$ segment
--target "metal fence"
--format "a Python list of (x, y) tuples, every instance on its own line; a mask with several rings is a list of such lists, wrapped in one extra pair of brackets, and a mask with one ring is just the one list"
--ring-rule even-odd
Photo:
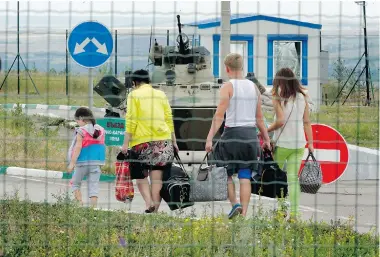
[[(0, 256), (307, 256), (378, 256), (379, 146), (379, 24), (378, 2), (263, 2), (225, 2), (224, 9), (221, 2), (100, 2), (96, 1), (62, 2), (25, 2), (7, 1), (0, 3)], [(224, 78), (224, 54), (228, 47), (230, 52), (240, 53), (243, 58), (243, 76), (259, 86), (266, 127), (276, 121), (272, 98), (273, 79), (279, 68), (290, 67), (311, 98), (310, 102), (314, 154), (322, 169), (323, 183), (317, 194), (301, 193), (293, 199), (294, 193), (282, 200), (263, 196), (255, 191), (262, 177), (252, 176), (250, 201), (246, 217), (227, 218), (232, 206), (229, 199), (192, 203), (184, 209), (172, 210), (164, 199), (158, 213), (147, 214), (144, 193), (137, 184), (141, 180), (133, 180), (134, 197), (132, 202), (119, 202), (115, 195), (117, 163), (116, 157), (124, 139), (126, 98), (130, 91), (130, 73), (142, 68), (149, 71), (152, 86), (165, 92), (171, 104), (175, 130), (181, 157), (191, 184), (196, 178), (205, 153), (206, 140), (219, 99), (219, 94)], [(90, 106), (97, 121), (106, 131), (106, 165), (101, 168), (97, 208), (91, 208), (89, 194), (91, 187), (86, 178), (82, 185), (84, 203), (82, 207), (74, 200), (72, 173), (68, 171), (67, 157), (77, 125), (73, 114), (81, 106)], [(288, 219), (294, 201), (299, 201), (300, 220)], [(234, 177), (238, 202), (247, 188)], [(186, 200), (186, 190), (179, 193), (174, 189), (172, 199)], [(285, 166), (280, 168), (287, 172), (295, 160), (287, 158)], [(294, 174), (288, 174), (289, 189), (293, 190)], [(308, 153), (306, 146), (302, 161), (302, 168)], [(298, 120), (292, 126), (303, 126), (303, 120)], [(155, 183), (151, 179), (140, 182)], [(215, 138), (222, 137), (219, 130)]]

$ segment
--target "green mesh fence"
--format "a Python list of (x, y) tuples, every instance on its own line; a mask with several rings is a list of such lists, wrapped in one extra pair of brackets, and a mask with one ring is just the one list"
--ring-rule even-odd
[[(379, 2), (322, 1), (308, 2), (231, 1), (224, 11), (222, 2), (167, 2), (81, 1), (67, 2), (7, 1), (0, 4), (0, 256), (378, 256), (379, 192)], [(141, 180), (133, 180), (134, 196), (132, 201), (122, 202), (116, 199), (116, 158), (124, 139), (127, 96), (132, 92), (131, 73), (140, 69), (148, 70), (152, 87), (165, 92), (172, 109), (174, 131), (185, 171), (189, 178), (190, 191), (173, 189), (171, 198), (186, 202), (205, 155), (206, 139), (219, 102), (219, 95), (224, 81), (224, 41), (229, 36), (229, 51), (242, 55), (241, 79), (247, 78), (255, 83), (259, 89), (263, 118), (268, 129), (276, 120), (272, 91), (275, 75), (282, 68), (290, 68), (299, 82), (307, 91), (313, 140), (314, 154), (322, 169), (323, 183), (317, 194), (300, 193), (298, 197), (272, 198), (248, 190), (255, 190), (264, 176), (255, 167), (251, 180), (233, 177), (236, 193), (221, 201), (196, 202), (172, 211), (167, 201), (162, 198), (158, 213), (148, 213), (150, 187), (157, 190), (157, 177)], [(77, 124), (74, 115), (80, 106), (90, 106), (96, 120), (106, 131), (106, 162), (99, 175), (97, 207), (92, 209), (89, 192), (93, 189), (92, 175), (86, 174), (81, 186), (83, 205), (77, 202), (73, 193), (73, 173), (68, 171), (68, 154)], [(287, 133), (280, 144), (282, 148), (303, 137), (305, 108), (296, 108), (296, 118), (286, 124), (301, 130)], [(300, 163), (299, 157), (293, 159), (289, 156), (281, 169), (287, 173), (288, 190), (299, 190), (291, 183), (298, 181), (294, 163)], [(247, 214), (229, 219), (232, 204), (246, 201), (250, 194)], [(299, 196), (299, 219), (292, 219), (289, 212)], [(248, 93), (235, 97), (236, 106), (247, 104)], [(171, 178), (163, 182), (164, 189), (176, 182), (185, 180)], [(303, 168), (307, 154), (307, 145), (301, 150)], [(213, 139), (224, 138), (222, 125)], [(263, 164), (262, 159), (252, 156), (251, 163)], [(231, 21), (224, 28), (223, 14)], [(225, 162), (231, 164), (231, 156)]]

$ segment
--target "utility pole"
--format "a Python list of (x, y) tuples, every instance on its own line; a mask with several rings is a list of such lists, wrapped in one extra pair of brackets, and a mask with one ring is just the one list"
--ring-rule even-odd
[(229, 80), (228, 79), (223, 62), (223, 60), (230, 52), (230, 31), (231, 29), (230, 24), (231, 12), (230, 5), (230, 1), (222, 1), (221, 4), (221, 49), (219, 59), (221, 55), (221, 58), (222, 62), (219, 64), (221, 72), (221, 78), (225, 81)]
[(366, 80), (366, 103), (365, 105), (370, 105), (370, 88), (369, 83), (370, 85), (369, 78), (369, 67), (368, 52), (367, 37), (366, 18), (366, 2), (364, 1), (358, 1), (354, 2), (356, 3), (363, 6), (364, 24), (364, 43), (365, 51), (364, 49), (365, 61)]

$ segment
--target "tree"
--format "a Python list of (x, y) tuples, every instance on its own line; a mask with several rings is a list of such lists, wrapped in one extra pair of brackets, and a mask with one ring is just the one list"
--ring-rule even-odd
[(57, 73), (55, 69), (53, 68), (52, 67), (49, 71), (49, 74), (54, 76), (58, 74)]
[(333, 73), (332, 75), (335, 80), (336, 78), (336, 80), (338, 84), (338, 89), (340, 89), (343, 85), (343, 84), (346, 80), (349, 74), (346, 66), (344, 60), (339, 57), (334, 63)]
[(31, 70), (29, 70), (33, 73), (37, 73), (38, 71), (36, 67), (35, 61), (34, 63), (33, 61), (33, 66)]
[[(362, 90), (365, 85), (363, 81), (365, 81), (364, 72), (359, 79), (359, 76), (363, 68), (359, 65), (353, 73), (353, 70), (347, 67), (345, 61), (340, 57), (334, 62), (333, 75), (332, 73), (333, 78), (337, 81), (338, 86), (336, 92), (337, 90), (336, 96), (341, 91), (343, 86), (345, 85), (345, 87), (340, 95), (340, 97), (346, 98), (347, 94), (351, 91), (352, 88), (355, 84), (355, 88), (352, 91), (351, 96), (351, 100), (361, 94)], [(352, 73), (351, 77), (348, 76)], [(354, 83), (358, 80), (357, 84)], [(349, 81), (346, 83), (347, 79)]]

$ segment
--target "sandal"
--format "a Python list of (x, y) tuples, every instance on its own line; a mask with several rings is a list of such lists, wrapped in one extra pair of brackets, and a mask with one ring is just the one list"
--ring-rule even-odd
[(145, 210), (145, 213), (153, 213), (155, 210), (155, 206), (150, 206), (149, 208)]

